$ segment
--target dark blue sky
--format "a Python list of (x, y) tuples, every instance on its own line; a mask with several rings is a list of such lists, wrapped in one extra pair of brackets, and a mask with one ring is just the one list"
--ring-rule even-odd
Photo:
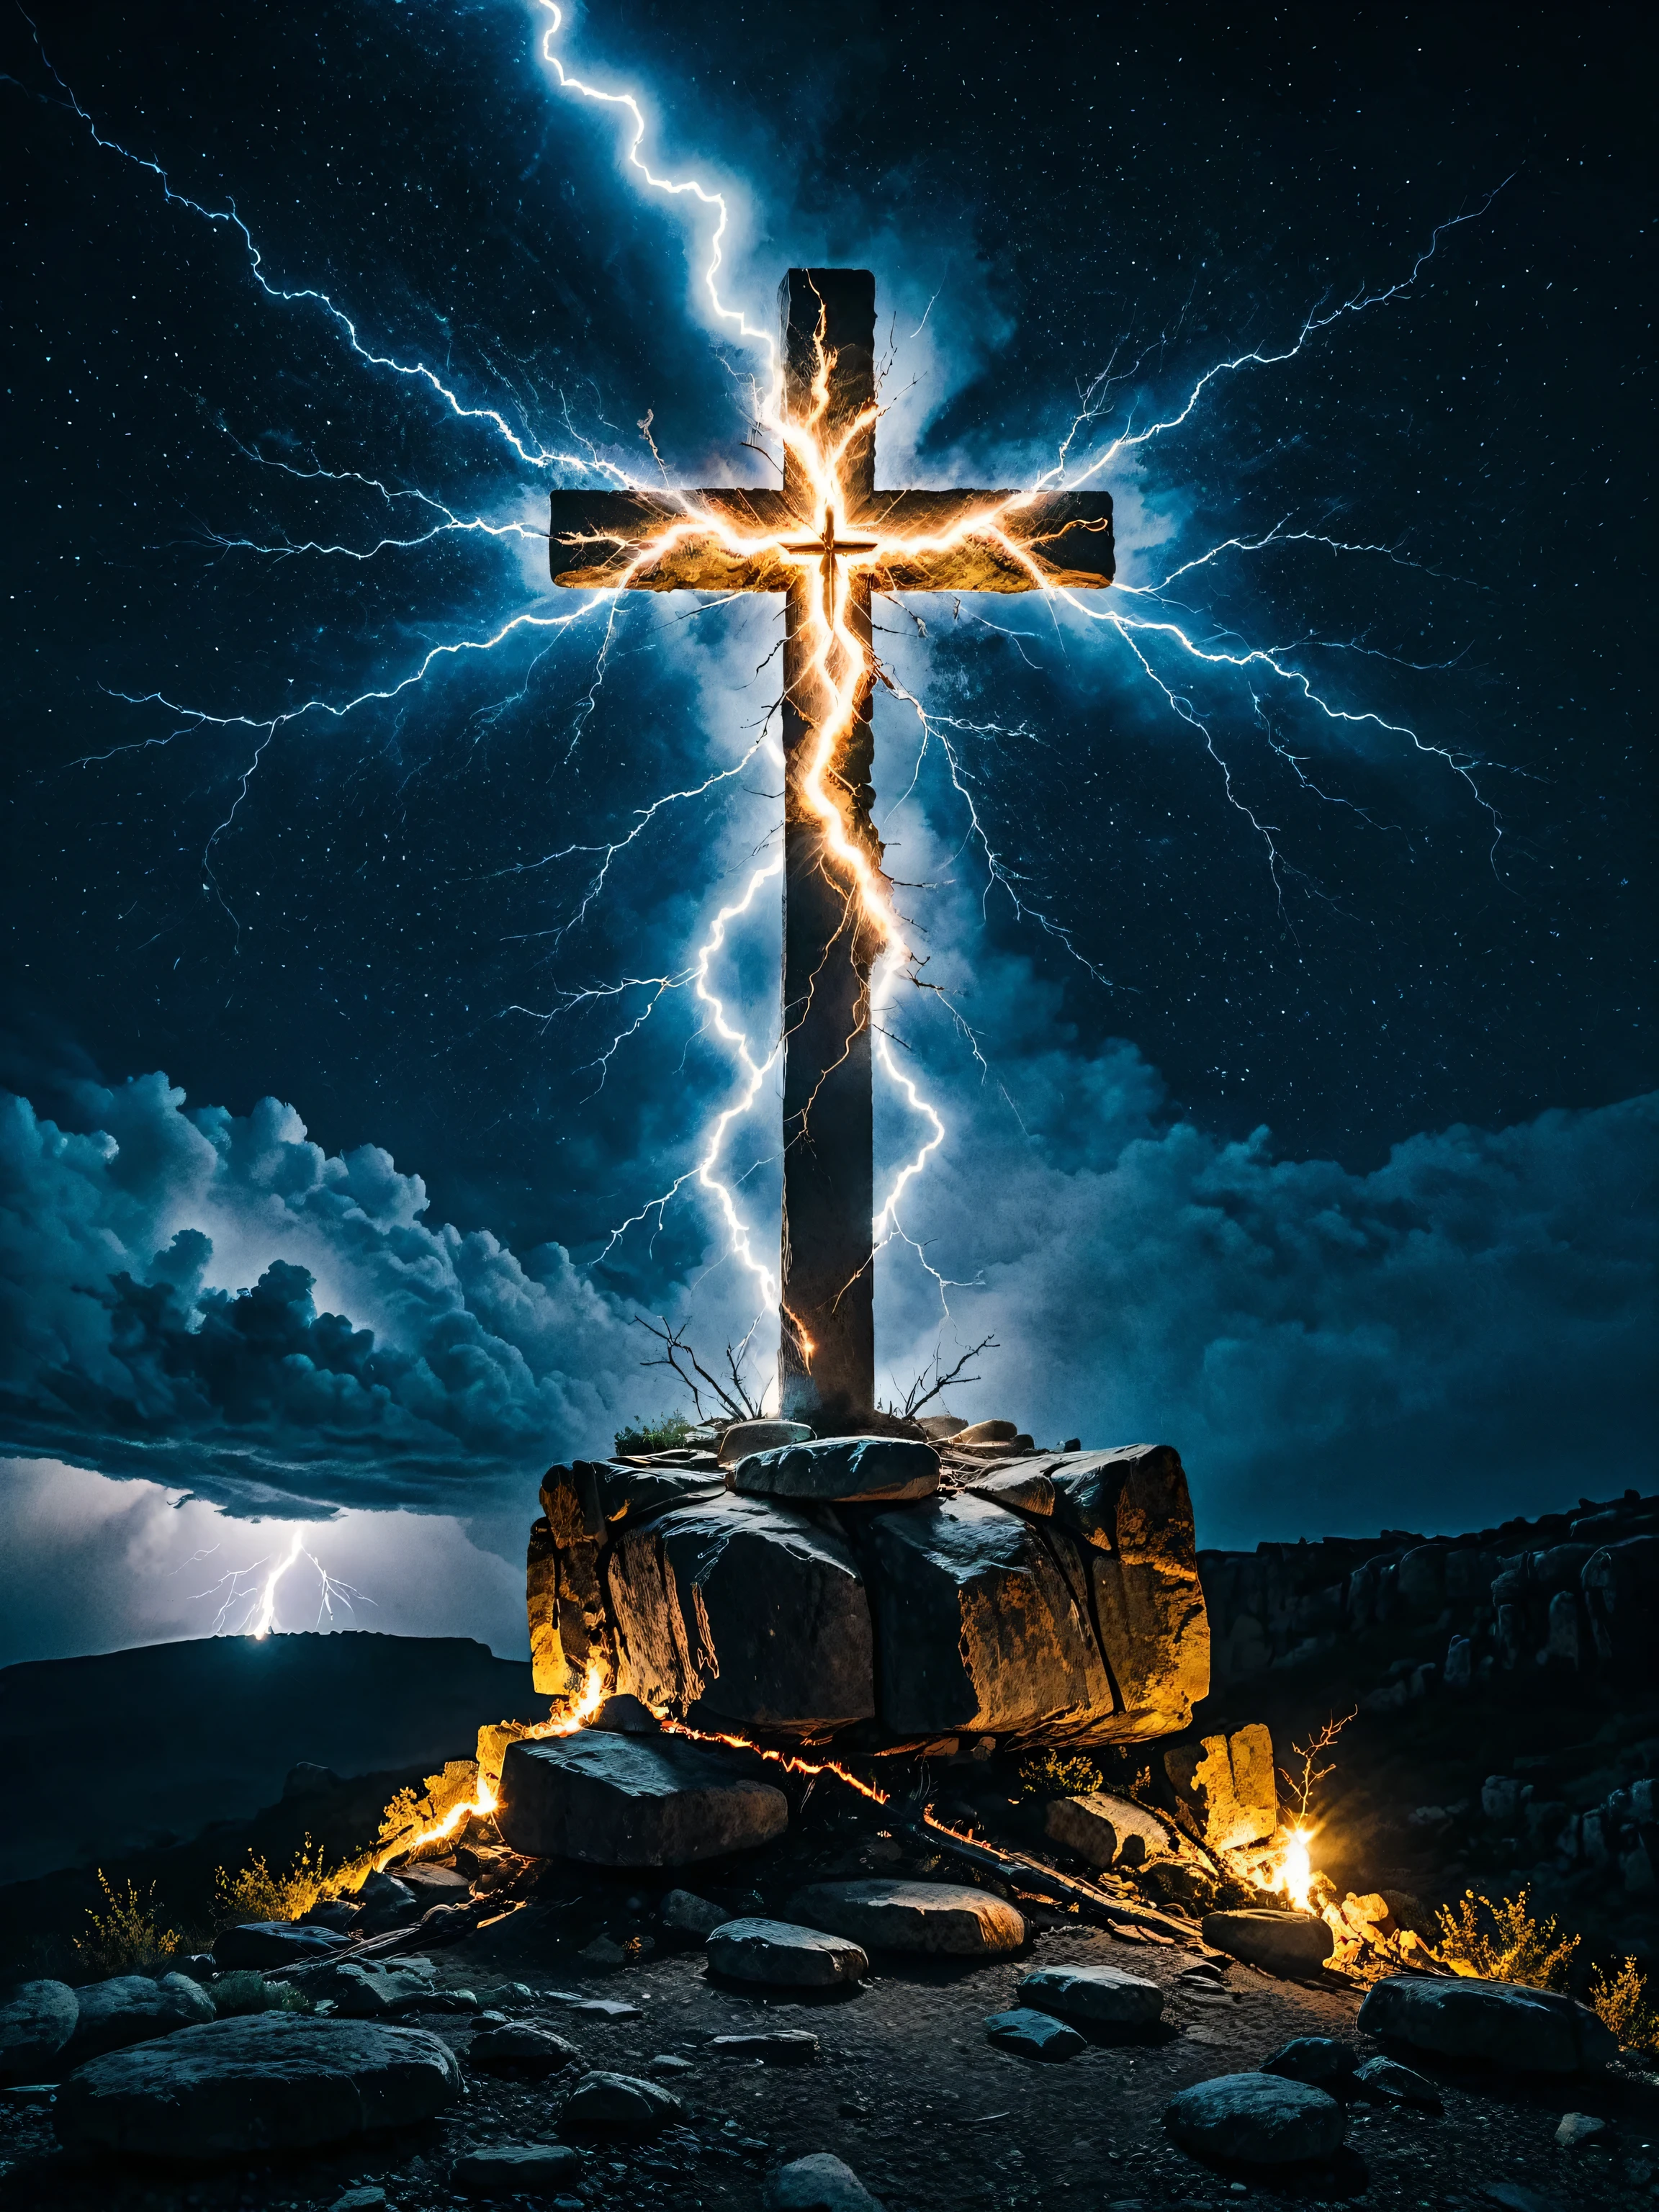
[[(1440, 1526), (1594, 1488), (1641, 1450), (1650, 1193), (1648, 308), (1638, 266), (1650, 202), (1637, 11), (592, 7), (567, 24), (568, 65), (637, 90), (663, 167), (728, 191), (732, 292), (758, 319), (790, 262), (860, 262), (894, 319), (887, 483), (1029, 482), (1103, 371), (1093, 447), (1177, 410), (1212, 363), (1291, 350), (1310, 313), (1391, 292), (1312, 334), (1290, 361), (1218, 377), (1180, 430), (1126, 453), (1107, 475), (1126, 586), (1171, 583), (1162, 602), (1119, 599), (1208, 650), (1270, 647), (1345, 717), (1334, 721), (1262, 665), (1227, 670), (1019, 602), (889, 609), (894, 671), (949, 720), (957, 784), (936, 745), (885, 834), (982, 1062), (922, 1003), (900, 1025), (953, 1136), (905, 1218), (954, 1281), (950, 1320), (915, 1255), (884, 1254), (878, 1291), (883, 1371), (995, 1328), (1005, 1346), (963, 1407), (1054, 1432), (1167, 1434), (1188, 1452), (1205, 1534), (1227, 1540), (1438, 1516)], [(0, 1078), (15, 1108), (4, 1156), (13, 1302), (7, 1442), (247, 1506), (293, 1498), (518, 1513), (524, 1470), (666, 1400), (625, 1327), (629, 1302), (690, 1312), (712, 1341), (747, 1324), (714, 1223), (689, 1194), (605, 1253), (608, 1235), (690, 1165), (732, 1066), (685, 988), (653, 999), (770, 835), (777, 814), (765, 750), (701, 798), (665, 807), (586, 902), (599, 857), (662, 794), (735, 770), (775, 699), (775, 614), (647, 599), (623, 612), (596, 686), (596, 624), (447, 659), (392, 702), (270, 722), (309, 698), (336, 704), (400, 683), (434, 647), (553, 611), (543, 553), (437, 514), (534, 529), (550, 480), (423, 380), (371, 365), (314, 302), (279, 303), (255, 283), (239, 230), (169, 200), (154, 171), (98, 147), (20, 19), (8, 28), (9, 925), (14, 951)], [(45, 8), (39, 21), (61, 80), (104, 136), (166, 169), (175, 194), (235, 208), (282, 289), (324, 289), (371, 353), (424, 364), (527, 442), (678, 478), (765, 481), (745, 449), (744, 364), (702, 317), (706, 220), (641, 192), (610, 114), (559, 93), (529, 4), (185, 8), (144, 28), (114, 8)], [(758, 1034), (774, 1018), (776, 922), (759, 910), (721, 973)], [(893, 701), (878, 708), (878, 782), (890, 802), (910, 784), (916, 728)], [(775, 1236), (776, 1164), (763, 1116), (738, 1158), (756, 1220)]]

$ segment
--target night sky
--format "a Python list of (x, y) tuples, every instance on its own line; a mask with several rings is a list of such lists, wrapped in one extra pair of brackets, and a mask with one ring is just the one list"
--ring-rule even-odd
[[(1646, 10), (708, 6), (623, 3), (568, 12), (555, 51), (588, 82), (640, 96), (652, 163), (728, 195), (727, 294), (761, 322), (790, 263), (872, 266), (890, 353), (878, 478), (887, 484), (1028, 484), (1093, 394), (1072, 464), (1199, 399), (1183, 422), (1112, 462), (1123, 632), (1024, 598), (878, 605), (878, 646), (951, 747), (881, 696), (877, 777), (892, 872), (958, 1017), (918, 993), (896, 1024), (952, 1133), (904, 1216), (904, 1245), (878, 1264), (878, 1357), (884, 1389), (995, 1331), (954, 1409), (1105, 1445), (1155, 1433), (1183, 1450), (1204, 1544), (1394, 1526), (1454, 1529), (1650, 1480), (1654, 1073), (1650, 1024), (1649, 71)], [(8, 178), (8, 996), (0, 1031), (0, 1437), (14, 1617), (4, 1658), (207, 1631), (190, 1552), (251, 1561), (271, 1541), (246, 1521), (298, 1513), (394, 1626), (521, 1639), (516, 1553), (541, 1467), (677, 1402), (629, 1316), (670, 1313), (713, 1350), (755, 1321), (753, 1291), (694, 1190), (611, 1238), (686, 1171), (734, 1073), (684, 978), (697, 939), (777, 830), (777, 606), (647, 596), (552, 629), (544, 495), (616, 465), (692, 484), (775, 481), (750, 437), (749, 356), (715, 333), (701, 287), (711, 216), (640, 188), (617, 113), (563, 91), (538, 52), (551, 13), (517, 1), (131, 9), (53, 3), (3, 28)], [(723, 993), (759, 1042), (776, 1022), (777, 911), (769, 896), (721, 957)], [(763, 1242), (777, 1235), (773, 1095), (732, 1153)], [(878, 1108), (884, 1163), (911, 1136), (891, 1100)]]

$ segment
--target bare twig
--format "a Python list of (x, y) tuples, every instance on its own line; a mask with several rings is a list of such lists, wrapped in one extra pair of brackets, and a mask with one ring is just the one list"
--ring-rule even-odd
[(980, 1381), (979, 1376), (963, 1376), (963, 1370), (981, 1352), (1000, 1348), (993, 1334), (968, 1350), (948, 1372), (942, 1372), (942, 1352), (937, 1349), (930, 1367), (923, 1369), (915, 1378), (902, 1406), (890, 1403), (884, 1410), (902, 1419), (914, 1419), (920, 1410), (958, 1380), (965, 1383)]
[(687, 1340), (684, 1325), (677, 1328), (660, 1316), (656, 1322), (639, 1315), (634, 1320), (665, 1347), (662, 1356), (641, 1362), (643, 1366), (667, 1366), (690, 1393), (698, 1420), (705, 1419), (702, 1391), (705, 1387), (729, 1418), (738, 1421), (761, 1419), (761, 1406), (751, 1395), (744, 1373), (748, 1337), (738, 1346), (726, 1346), (725, 1356), (731, 1376), (730, 1388), (706, 1368)]
[(1283, 1767), (1279, 1771), (1289, 1796), (1296, 1799), (1297, 1822), (1307, 1820), (1312, 1794), (1318, 1783), (1335, 1770), (1334, 1762), (1323, 1765), (1316, 1765), (1316, 1759), (1334, 1745), (1343, 1729), (1357, 1716), (1358, 1707), (1340, 1720), (1332, 1716), (1303, 1746), (1291, 1745), (1292, 1753), (1303, 1762), (1299, 1778)]

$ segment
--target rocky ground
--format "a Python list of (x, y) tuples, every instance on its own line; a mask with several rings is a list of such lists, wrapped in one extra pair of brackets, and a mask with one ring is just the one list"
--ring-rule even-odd
[[(483, 2201), (456, 2185), (467, 2151), (502, 2142), (557, 2142), (570, 2081), (589, 2067), (662, 2081), (684, 2109), (669, 2130), (641, 2145), (577, 2138), (585, 2163), (548, 2201), (573, 2212), (584, 2206), (758, 2207), (781, 2164), (830, 2151), (892, 2212), (955, 2208), (1224, 2206), (1254, 2199), (1413, 2207), (1610, 2208), (1659, 2203), (1659, 2085), (1620, 2063), (1599, 2077), (1525, 2078), (1490, 2067), (1452, 2069), (1415, 2057), (1444, 2103), (1439, 2114), (1356, 2104), (1336, 2161), (1278, 2178), (1201, 2163), (1170, 2142), (1163, 2116), (1172, 2094), (1206, 2077), (1251, 2070), (1294, 2035), (1340, 2036), (1367, 2054), (1378, 2046), (1356, 2029), (1363, 1989), (1337, 1979), (1285, 1980), (1222, 1960), (1204, 1984), (1186, 1978), (1205, 1946), (1102, 1929), (1023, 1897), (1030, 1936), (1020, 1954), (975, 1962), (878, 1957), (867, 1984), (818, 1997), (719, 1984), (697, 1943), (665, 1926), (659, 1909), (670, 1884), (690, 1885), (727, 1911), (778, 1912), (801, 1879), (880, 1874), (939, 1880), (951, 1871), (883, 1832), (883, 1814), (825, 1783), (784, 1843), (748, 1858), (649, 1877), (549, 1865), (533, 1901), (495, 1926), (433, 1954), (438, 1991), (472, 1990), (489, 2010), (552, 2030), (575, 2045), (582, 2059), (540, 2081), (469, 2062), (490, 2022), (469, 2014), (414, 2013), (408, 2023), (438, 2035), (459, 2057), (468, 2094), (432, 2122), (348, 2150), (228, 2170), (140, 2169), (76, 2160), (56, 2147), (50, 2106), (13, 2094), (0, 2104), (0, 2205), (149, 2212), (189, 2207), (371, 2207), (380, 2200), (404, 2212)], [(991, 2044), (984, 2021), (1014, 2002), (1017, 1983), (1033, 1965), (1106, 1962), (1155, 1980), (1165, 1992), (1163, 2023), (1141, 2038), (1115, 2041), (1098, 2033), (1063, 2064), (1022, 2058)], [(804, 2064), (722, 2052), (717, 2037), (804, 2030), (817, 2040)], [(1585, 2148), (1558, 2148), (1557, 2130), (1568, 2111), (1609, 2119), (1612, 2130)], [(600, 1937), (634, 1956), (606, 1971), (582, 1954)]]

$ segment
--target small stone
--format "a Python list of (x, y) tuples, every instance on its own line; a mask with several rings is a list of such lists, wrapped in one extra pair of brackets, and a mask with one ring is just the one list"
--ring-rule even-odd
[(706, 1938), (713, 1930), (732, 1917), (727, 1910), (689, 1891), (676, 1888), (665, 1895), (659, 1908), (659, 1918), (665, 1926), (699, 1938)]
[(538, 2144), (504, 2143), (472, 2150), (459, 2159), (451, 2172), (454, 2185), (470, 2194), (503, 2197), (549, 2193), (577, 2179), (584, 2162), (581, 2152), (569, 2145), (555, 2143)]
[(709, 1967), (729, 1978), (776, 1986), (826, 1986), (863, 1979), (870, 1971), (867, 1955), (855, 1942), (817, 1929), (771, 1919), (752, 1917), (726, 1920), (708, 1939)]
[(1433, 2084), (1418, 2072), (1383, 2055), (1370, 2058), (1354, 2070), (1351, 2081), (1356, 2093), (1373, 2101), (1437, 2112), (1444, 2109), (1442, 2100)]
[(1617, 2057), (1618, 2041), (1595, 2013), (1570, 1996), (1517, 1984), (1473, 1978), (1434, 1979), (1396, 1975), (1372, 1984), (1358, 2021), (1361, 2032), (1443, 2057), (1482, 2059), (1522, 2072), (1566, 2074), (1598, 2070)]
[(382, 1967), (370, 1960), (359, 1963), (344, 1960), (325, 1969), (307, 1988), (307, 1995), (330, 1997), (341, 2017), (362, 2019), (392, 2018), (419, 2008), (450, 2008), (434, 1989), (431, 1961), (419, 1959)]
[(39, 1979), (15, 1986), (0, 2006), (0, 2081), (27, 2082), (48, 2069), (73, 2035), (80, 2013), (75, 1990), (58, 1980)]
[(1047, 1836), (1098, 1869), (1121, 1863), (1130, 1867), (1142, 1866), (1151, 1858), (1169, 1854), (1172, 1847), (1167, 1828), (1155, 1815), (1133, 1801), (1103, 1790), (1076, 1797), (1054, 1800), (1045, 1808), (1044, 1825)]
[(221, 1970), (267, 1969), (331, 1958), (349, 1948), (350, 1938), (343, 1932), (320, 1926), (278, 1922), (246, 1923), (222, 1930), (213, 1943), (213, 1955)]
[(75, 2032), (63, 2049), (59, 2063), (67, 2070), (106, 2054), (216, 2020), (213, 2000), (191, 1977), (170, 1972), (158, 1979), (137, 1975), (119, 1977), (83, 1988), (77, 1993), (77, 2019)]
[(1359, 2064), (1358, 2054), (1352, 2046), (1339, 2039), (1318, 2035), (1293, 2038), (1262, 2063), (1261, 2071), (1315, 2086), (1328, 2087), (1353, 2074)]
[(381, 2212), (388, 2203), (384, 2189), (374, 2185), (366, 2185), (348, 2190), (333, 2201), (329, 2212)]
[(560, 2117), (561, 2131), (571, 2130), (629, 2140), (644, 2140), (684, 2117), (680, 2101), (658, 2082), (606, 2071), (590, 2072), (579, 2082), (566, 2102)]
[(1205, 1942), (1244, 1962), (1281, 1975), (1301, 1975), (1316, 1972), (1335, 1948), (1333, 1932), (1322, 1917), (1310, 1914), (1268, 1909), (1243, 1909), (1208, 1913), (1200, 1923)]
[(669, 2077), (693, 2070), (692, 2062), (680, 2056), (665, 2053), (654, 2056), (648, 2063), (651, 2073), (656, 2076)]
[(1120, 2028), (1143, 2028), (1157, 2023), (1162, 2016), (1164, 1993), (1157, 1983), (1109, 1966), (1054, 1966), (1037, 1968), (1024, 1976), (1017, 1988), (1022, 2004), (1068, 2019)]
[(0, 2108), (21, 2108), (50, 2106), (56, 2097), (56, 2085), (49, 2082), (0, 2085)]
[(908, 1502), (934, 1494), (939, 1487), (939, 1455), (933, 1445), (920, 1440), (883, 1437), (821, 1438), (754, 1453), (729, 1468), (726, 1484), (739, 1493), (817, 1503)]
[(780, 2168), (769, 2179), (763, 2200), (768, 2212), (883, 2212), (882, 2202), (870, 2194), (848, 2166), (830, 2154), (822, 2153), (799, 2159)]
[(791, 1899), (791, 1909), (805, 1923), (847, 1937), (867, 1951), (881, 1949), (959, 1956), (1000, 1955), (1020, 1948), (1027, 1936), (1024, 1918), (1010, 1903), (971, 1886), (874, 1880), (811, 1885)]
[(607, 1936), (599, 1935), (581, 1948), (577, 1954), (596, 1966), (607, 1969), (617, 1967), (626, 1963), (629, 1955), (625, 1948)]
[(1564, 2115), (1556, 2130), (1554, 2139), (1559, 2148), (1577, 2149), (1598, 2142), (1605, 2142), (1612, 2138), (1613, 2131), (1609, 2122), (1603, 2118), (1577, 2112), (1571, 2112)]
[(59, 2142), (71, 2152), (206, 2162), (308, 2150), (428, 2119), (464, 2094), (455, 2055), (437, 2037), (421, 2030), (270, 2012), (205, 2024), (90, 2061), (64, 2082), (53, 2112)]
[(592, 1997), (578, 1991), (550, 1990), (544, 1993), (544, 2002), (562, 2008), (590, 2014), (613, 2020), (640, 2017), (641, 2007), (627, 2001)]
[(805, 1423), (759, 1419), (734, 1423), (723, 1432), (719, 1447), (718, 1462), (722, 1468), (731, 1468), (750, 1455), (779, 1449), (794, 1444), (810, 1443), (812, 1431)]
[(998, 1443), (1013, 1443), (1020, 1433), (1015, 1423), (1000, 1419), (988, 1419), (969, 1425), (955, 1431), (951, 1441), (964, 1445)]
[(1342, 2145), (1346, 2125), (1343, 2107), (1322, 2090), (1297, 2081), (1261, 2073), (1223, 2075), (1192, 2085), (1172, 2098), (1164, 2113), (1169, 2133), (1181, 2148), (1202, 2157), (1259, 2166), (1290, 2165), (1333, 2156)]
[(509, 2069), (533, 2078), (541, 2078), (573, 2063), (582, 2063), (582, 2055), (575, 2047), (553, 2032), (520, 2021), (487, 2028), (474, 2036), (467, 2055), (471, 2065), (489, 2069)]
[(988, 2015), (984, 2023), (988, 2039), (999, 2046), (1036, 2059), (1054, 2062), (1063, 2061), (1087, 2047), (1085, 2037), (1048, 2012), (1023, 2007)]
[(820, 2046), (817, 2036), (806, 2031), (787, 2030), (764, 2033), (740, 2033), (713, 2037), (707, 2048), (715, 2055), (762, 2060), (773, 2063), (796, 2065), (809, 2063), (818, 2057)]
[(497, 1826), (514, 1848), (532, 1856), (556, 1856), (617, 1867), (682, 1865), (763, 1844), (787, 1829), (788, 1801), (776, 1787), (733, 1771), (730, 1763), (701, 1747), (669, 1736), (645, 1738), (586, 1729), (569, 1737), (520, 1741), (508, 1747), (503, 1766)]

